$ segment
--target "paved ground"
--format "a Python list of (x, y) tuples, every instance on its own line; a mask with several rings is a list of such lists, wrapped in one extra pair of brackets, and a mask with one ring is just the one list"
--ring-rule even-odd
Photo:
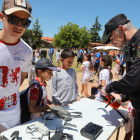
[[(81, 85), (82, 73), (77, 73), (77, 83), (79, 88), (78, 91), (82, 90), (81, 89)], [(124, 140), (125, 132), (124, 127), (121, 127), (119, 136), (119, 140)], [(20, 86), (20, 91), (22, 91), (22, 90), (27, 88), (28, 86), (28, 79), (25, 79), (21, 87)], [(109, 140), (115, 140), (116, 138), (117, 130), (111, 137)], [(89, 96), (91, 92), (91, 84), (93, 83), (88, 83), (88, 92)], [(49, 82), (47, 82), (47, 89), (49, 95)], [(117, 81), (117, 79), (115, 78), (113, 78), (113, 81)], [(114, 75), (114, 68), (112, 71)], [(97, 79), (97, 76), (93, 77), (96, 79)], [(127, 105), (126, 103), (125, 107), (125, 109)]]

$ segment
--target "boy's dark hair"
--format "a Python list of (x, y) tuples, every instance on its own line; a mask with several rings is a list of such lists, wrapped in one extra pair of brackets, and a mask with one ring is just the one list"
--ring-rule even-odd
[(58, 52), (60, 52), (60, 49), (58, 49)]
[(75, 57), (75, 56), (74, 52), (70, 49), (64, 49), (61, 54), (61, 56), (64, 60), (65, 59), (69, 57)]
[(89, 70), (93, 70), (94, 68), (93, 63), (91, 61), (91, 55), (89, 53), (85, 53), (85, 55), (88, 59), (89, 62), (90, 60)]
[(110, 81), (113, 77), (113, 75), (111, 71), (112, 65), (112, 57), (109, 55), (103, 55), (101, 59), (101, 62), (102, 60), (104, 62), (104, 66), (105, 68), (109, 66), (110, 66), (110, 75), (109, 79)]
[(43, 71), (41, 72), (45, 72), (45, 71), (49, 69), (47, 68), (37, 68), (39, 69), (35, 69), (35, 72), (37, 76), (39, 76), (38, 71), (39, 70)]

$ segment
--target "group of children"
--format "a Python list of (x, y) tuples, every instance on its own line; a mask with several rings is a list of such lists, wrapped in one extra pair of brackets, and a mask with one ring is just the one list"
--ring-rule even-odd
[[(33, 56), (31, 48), (20, 38), (24, 33), (29, 26), (31, 22), (28, 17), (32, 17), (31, 13), (32, 9), (30, 4), (26, 1), (25, 6), (15, 4), (15, 0), (4, 0), (4, 1), (0, 15), (1, 22), (3, 23), (3, 28), (0, 34), (0, 52), (1, 56), (0, 65), (0, 133), (10, 128), (20, 125), (20, 116), (21, 112), (20, 107), (20, 98), (19, 87), (23, 82), (28, 73), (32, 68), (32, 72), (35, 72), (34, 80), (38, 81), (42, 87), (43, 93), (41, 101), (38, 107), (36, 104), (39, 97), (39, 88), (37, 84), (32, 84), (28, 91), (28, 102), (29, 110), (31, 113), (31, 120), (41, 115), (42, 110), (47, 110), (51, 108), (51, 106), (56, 105), (60, 106), (64, 102), (70, 102), (77, 101), (79, 93), (78, 92), (77, 80), (76, 73), (74, 69), (70, 68), (73, 63), (75, 54), (72, 50), (68, 49), (63, 50), (60, 59), (62, 63), (61, 67), (57, 68), (52, 64), (50, 60), (46, 58), (42, 58), (37, 61), (39, 57), (39, 52), (37, 51), (35, 55), (36, 59), (37, 60), (32, 60)], [(88, 94), (87, 91), (87, 83), (89, 80), (94, 67), (93, 68), (94, 63), (91, 62), (92, 58), (90, 54), (85, 53), (84, 57), (85, 63), (84, 61), (80, 69), (83, 73), (82, 80), (82, 85), (81, 94), (84, 90), (86, 98)], [(100, 64), (103, 69), (99, 72), (99, 83), (104, 86), (111, 82), (112, 78), (112, 74), (108, 66), (111, 66), (111, 61), (110, 56), (106, 55), (101, 58)], [(50, 96), (51, 100), (49, 100), (46, 88), (46, 81), (50, 81)], [(99, 84), (93, 84), (92, 87), (97, 87)], [(35, 61), (33, 65), (33, 68), (31, 64)]]

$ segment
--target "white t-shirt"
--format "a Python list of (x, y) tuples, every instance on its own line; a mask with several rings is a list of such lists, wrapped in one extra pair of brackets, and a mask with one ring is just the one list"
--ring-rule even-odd
[(83, 74), (82, 78), (88, 79), (91, 78), (91, 70), (89, 70), (90, 62), (91, 61), (85, 61), (85, 63), (84, 61), (82, 65), (83, 69)]
[(115, 73), (118, 74), (119, 70), (118, 71), (119, 65), (117, 62), (115, 65)]
[(6, 123), (10, 128), (15, 126), (19, 124), (20, 122), (20, 103), (19, 90), (21, 79), (21, 72), (29, 72), (31, 68), (32, 64), (31, 61), (33, 57), (32, 49), (31, 49), (29, 45), (25, 43), (22, 39), (18, 39), (20, 40), (16, 43), (12, 44), (8, 44), (0, 40), (0, 84), (0, 123)]
[(91, 60), (93, 64), (94, 67), (95, 64), (95, 60), (92, 56), (91, 59)]
[[(101, 84), (101, 80), (105, 80), (106, 81), (106, 85), (110, 84), (113, 80), (114, 79), (109, 80), (110, 74), (109, 69), (102, 69), (104, 70), (100, 71), (99, 76), (99, 84)], [(100, 98), (100, 91), (101, 91), (99, 88), (97, 95), (95, 99), (96, 100), (102, 101)]]
[[(38, 101), (39, 95), (39, 86), (37, 84), (33, 84), (29, 90), (28, 93), (28, 103), (29, 105), (29, 100), (34, 100)], [(40, 85), (41, 84), (43, 92), (43, 94), (41, 102), (39, 106), (46, 106), (47, 104), (47, 94), (46, 83), (45, 82), (43, 83), (40, 82), (38, 78), (39, 77), (34, 78), (38, 81), (39, 81)], [(41, 116), (42, 112), (37, 112), (39, 113), (32, 113), (31, 115), (31, 119), (33, 119), (37, 118)]]
[(60, 59), (61, 55), (61, 53), (60, 52), (56, 52), (56, 59)]

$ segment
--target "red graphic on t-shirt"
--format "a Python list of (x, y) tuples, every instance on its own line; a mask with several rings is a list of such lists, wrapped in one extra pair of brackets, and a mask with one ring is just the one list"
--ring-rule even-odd
[(17, 103), (17, 97), (15, 92), (14, 94), (7, 97), (4, 96), (4, 98), (0, 99), (0, 110), (4, 110), (11, 107), (16, 105)]
[[(34, 100), (38, 101), (39, 97), (39, 86), (37, 84), (33, 84), (31, 87), (30, 92), (30, 100)], [(44, 99), (43, 97), (41, 101), (41, 106), (43, 106), (47, 105), (47, 95)]]
[(7, 79), (8, 75), (8, 67), (6, 66), (0, 66), (0, 86), (5, 87), (8, 85), (8, 77)]
[(39, 86), (37, 84), (33, 84), (31, 87), (30, 92), (30, 100), (36, 100), (37, 101), (39, 97)]
[(128, 108), (129, 111), (129, 115), (130, 117), (132, 113), (133, 118), (135, 116), (135, 112), (136, 110), (135, 109), (131, 109), (131, 107)]
[(17, 77), (17, 73), (18, 75), (20, 71), (20, 67), (15, 68), (15, 71), (12, 70), (14, 69), (11, 70), (12, 74), (9, 75), (11, 76), (13, 80), (12, 79), (11, 83), (15, 83), (16, 81), (17, 84), (14, 86), (18, 86), (17, 85), (18, 83), (18, 78), (20, 77)]

